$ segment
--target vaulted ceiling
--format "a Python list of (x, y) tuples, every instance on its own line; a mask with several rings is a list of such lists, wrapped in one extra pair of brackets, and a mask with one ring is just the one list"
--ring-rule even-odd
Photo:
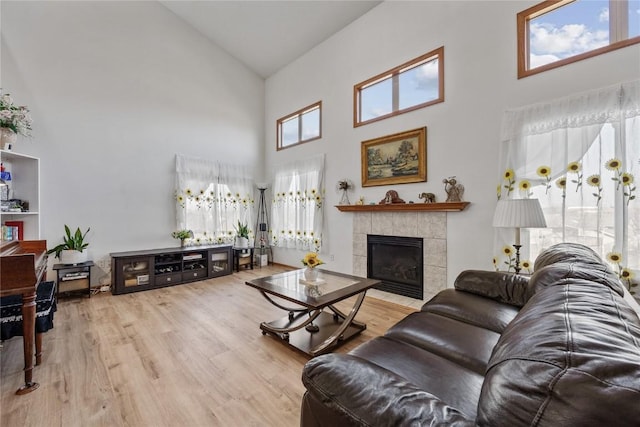
[(268, 1), (216, 1), (160, 0), (162, 4), (219, 46), (264, 78), (270, 76), (378, 5), (382, 1)]

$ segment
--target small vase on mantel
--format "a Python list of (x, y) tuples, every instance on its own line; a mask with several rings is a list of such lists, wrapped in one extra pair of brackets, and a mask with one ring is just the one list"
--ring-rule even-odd
[(14, 131), (9, 128), (1, 127), (0, 130), (0, 149), (7, 151), (11, 150), (17, 139), (17, 135)]
[(316, 268), (306, 267), (304, 271), (304, 276), (306, 281), (313, 282), (317, 281), (318, 275), (318, 271), (314, 269)]

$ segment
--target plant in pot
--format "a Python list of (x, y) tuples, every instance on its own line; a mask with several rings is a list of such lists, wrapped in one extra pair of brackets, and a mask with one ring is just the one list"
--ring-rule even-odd
[(172, 237), (180, 240), (181, 244), (181, 247), (185, 247), (185, 240), (188, 239), (193, 238), (194, 236), (193, 232), (191, 230), (183, 229), (172, 232)]
[(87, 248), (88, 244), (85, 240), (87, 233), (91, 230), (88, 228), (83, 234), (79, 228), (79, 226), (73, 234), (67, 225), (64, 226), (66, 236), (63, 237), (64, 242), (47, 251), (47, 254), (55, 253), (55, 257), (59, 259), (62, 264), (77, 264), (86, 262), (88, 257), (87, 253), (83, 250)]
[(236, 229), (235, 247), (242, 248), (247, 248), (249, 241), (249, 233), (248, 224), (246, 223), (243, 224), (241, 221), (238, 221), (238, 225), (233, 227)]

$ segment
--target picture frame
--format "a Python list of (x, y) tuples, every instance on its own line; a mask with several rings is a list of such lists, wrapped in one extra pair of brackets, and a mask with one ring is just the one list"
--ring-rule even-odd
[(426, 152), (427, 142), (426, 135), (427, 128), (423, 127), (361, 142), (361, 175), (363, 187), (422, 182), (427, 181), (427, 157)]

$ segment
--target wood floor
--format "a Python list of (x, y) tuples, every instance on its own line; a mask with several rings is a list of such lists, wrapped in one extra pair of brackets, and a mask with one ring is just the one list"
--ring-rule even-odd
[[(90, 298), (59, 300), (53, 329), (44, 334), (43, 345), (44, 351), (43, 364), (34, 369), (34, 378), (41, 387), (30, 394), (19, 396), (13, 394), (23, 381), (22, 338), (16, 337), (4, 342), (0, 351), (1, 379), (0, 426), (299, 426), (300, 404), (304, 389), (300, 379), (302, 367), (308, 358), (272, 338), (261, 334), (258, 323), (279, 318), (285, 314), (267, 302), (258, 291), (244, 284), (246, 280), (283, 271), (283, 267), (269, 266), (200, 282), (126, 295), (99, 294)], [(415, 309), (367, 297), (356, 319), (367, 324), (367, 330), (337, 350), (344, 352), (378, 335)], [(348, 305), (337, 305), (346, 310)]]

